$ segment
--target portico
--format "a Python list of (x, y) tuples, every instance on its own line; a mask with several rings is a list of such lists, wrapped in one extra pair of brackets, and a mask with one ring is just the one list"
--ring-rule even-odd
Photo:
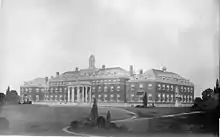
[(67, 102), (74, 103), (91, 103), (92, 101), (91, 88), (91, 84), (88, 82), (84, 82), (80, 81), (82, 82), (72, 83), (69, 87), (68, 85), (68, 89)]

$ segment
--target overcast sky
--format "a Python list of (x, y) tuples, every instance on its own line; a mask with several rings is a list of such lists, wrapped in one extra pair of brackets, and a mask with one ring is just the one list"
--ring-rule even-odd
[(24, 81), (31, 80), (37, 77), (54, 76), (57, 71), (61, 73), (67, 71), (73, 70), (77, 67), (82, 68), (87, 68), (90, 54), (94, 54), (96, 58), (96, 66), (100, 68), (103, 63), (108, 67), (119, 66), (125, 69), (129, 70), (129, 65), (133, 65), (136, 70), (142, 69), (147, 70), (153, 68), (160, 68), (165, 65), (169, 71), (175, 72), (186, 78), (190, 79), (195, 85), (197, 90), (196, 95), (200, 95), (201, 90), (209, 87), (213, 88), (217, 75), (218, 58), (217, 45), (217, 15), (216, 0), (4, 0), (2, 10), (1, 8), (0, 29), (0, 58), (1, 64), (0, 73), (0, 88), (3, 92), (9, 85), (19, 91), (19, 87)]

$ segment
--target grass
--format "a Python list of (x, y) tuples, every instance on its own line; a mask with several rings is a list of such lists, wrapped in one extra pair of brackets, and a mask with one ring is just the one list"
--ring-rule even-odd
[[(66, 135), (61, 131), (63, 127), (70, 125), (70, 122), (74, 120), (79, 120), (89, 115), (90, 109), (89, 107), (52, 107), (40, 105), (4, 105), (6, 106), (1, 106), (0, 111), (0, 117), (5, 117), (9, 120), (10, 126), (10, 134), (31, 134), (52, 135), (56, 133), (59, 134)], [(110, 109), (111, 114), (113, 120), (121, 119), (130, 117), (131, 116), (122, 111), (118, 110)], [(107, 112), (109, 109), (107, 108), (99, 108), (99, 114), (105, 116), (106, 116)], [(0, 131), (0, 134), (4, 134), (4, 131)]]
[(140, 117), (148, 117), (146, 118), (153, 117), (159, 117), (164, 115), (168, 115), (175, 114), (184, 113), (191, 112), (191, 108), (189, 107), (179, 107), (181, 108), (173, 107), (163, 107), (147, 108), (141, 108), (127, 107), (129, 108), (125, 108), (125, 109), (133, 112), (137, 114), (139, 118)]

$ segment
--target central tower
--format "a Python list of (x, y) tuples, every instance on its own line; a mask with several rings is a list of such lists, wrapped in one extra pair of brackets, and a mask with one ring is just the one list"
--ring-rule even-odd
[(89, 67), (90, 69), (95, 68), (95, 56), (93, 55), (92, 54), (89, 58)]

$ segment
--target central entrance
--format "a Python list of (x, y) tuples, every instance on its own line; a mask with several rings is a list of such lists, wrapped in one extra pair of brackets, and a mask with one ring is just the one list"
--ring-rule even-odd
[(91, 103), (92, 99), (90, 98), (92, 97), (91, 92), (91, 88), (90, 83), (83, 83), (82, 82), (75, 84), (73, 82), (73, 85), (68, 86), (68, 100), (66, 101), (73, 103)]

